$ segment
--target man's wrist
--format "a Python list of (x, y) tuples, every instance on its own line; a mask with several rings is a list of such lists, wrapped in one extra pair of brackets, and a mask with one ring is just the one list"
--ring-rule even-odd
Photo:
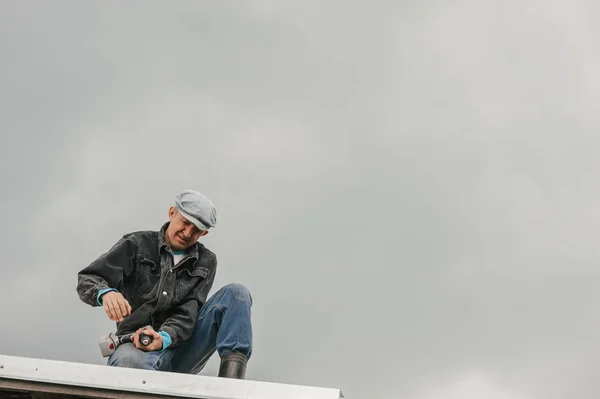
[(169, 334), (163, 331), (158, 331), (158, 334), (161, 335), (162, 339), (162, 349), (160, 350), (164, 350), (169, 347), (172, 343), (172, 342), (171, 338)]
[(118, 292), (116, 289), (112, 288), (106, 288), (99, 291), (97, 295), (97, 301), (100, 306), (104, 305), (103, 304), (101, 299), (102, 295), (110, 291), (113, 291)]

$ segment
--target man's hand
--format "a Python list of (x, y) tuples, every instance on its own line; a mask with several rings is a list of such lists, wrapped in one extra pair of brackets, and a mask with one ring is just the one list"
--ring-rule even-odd
[(124, 317), (129, 315), (131, 312), (131, 307), (128, 302), (123, 296), (122, 294), (114, 291), (110, 291), (104, 294), (103, 294), (101, 298), (103, 305), (105, 311), (110, 320), (119, 322), (123, 321)]
[[(132, 340), (136, 347), (141, 350), (149, 352), (151, 351), (162, 350), (162, 336), (155, 331), (152, 327), (145, 327), (137, 330)], [(140, 342), (140, 335), (143, 333), (152, 337), (152, 341), (148, 346), (143, 346)]]

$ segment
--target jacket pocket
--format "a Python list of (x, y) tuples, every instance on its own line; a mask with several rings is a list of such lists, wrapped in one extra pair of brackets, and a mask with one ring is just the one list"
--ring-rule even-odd
[(192, 270), (187, 269), (183, 269), (178, 272), (176, 276), (175, 293), (175, 297), (176, 301), (182, 300), (187, 296), (194, 290), (199, 289), (198, 284), (207, 277), (208, 273), (208, 268), (196, 268)]
[(140, 273), (150, 275), (156, 277), (160, 277), (160, 269), (158, 265), (153, 261), (141, 255), (136, 255), (136, 262), (137, 272)]
[(135, 290), (136, 296), (146, 299), (153, 297), (157, 291), (161, 273), (160, 267), (151, 260), (141, 255), (136, 256)]

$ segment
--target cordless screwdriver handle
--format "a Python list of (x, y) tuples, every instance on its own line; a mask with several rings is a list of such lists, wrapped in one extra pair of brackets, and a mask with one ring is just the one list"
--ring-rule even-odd
[[(135, 335), (135, 333), (127, 334), (122, 336), (118, 336), (114, 333), (110, 333), (101, 337), (100, 338), (98, 344), (103, 357), (107, 357), (112, 355), (116, 350), (118, 346), (124, 343), (129, 343), (133, 342), (133, 338)], [(153, 340), (152, 336), (142, 333), (140, 335), (140, 343), (142, 346), (146, 346), (150, 344)]]
[(140, 335), (140, 344), (144, 346), (148, 346), (153, 340), (152, 336), (143, 333), (141, 334)]
[[(141, 345), (146, 346), (150, 344), (153, 340), (152, 336), (148, 335), (144, 333), (141, 333), (140, 336), (140, 340), (139, 340)], [(135, 336), (135, 332), (121, 337), (120, 339), (120, 343), (124, 343), (133, 342), (133, 337)]]

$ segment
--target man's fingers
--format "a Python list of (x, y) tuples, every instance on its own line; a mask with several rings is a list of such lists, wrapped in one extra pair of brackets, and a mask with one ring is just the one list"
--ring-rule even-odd
[[(149, 327), (148, 328), (144, 327), (145, 328), (139, 328), (135, 333), (132, 340), (135, 345), (135, 347), (143, 351), (148, 352), (157, 350), (162, 349), (162, 338), (153, 328)], [(153, 340), (149, 345), (145, 346), (140, 342), (140, 336), (142, 333), (147, 335), (152, 336)]]
[(113, 300), (109, 300), (108, 302), (107, 300), (107, 305), (110, 311), (111, 317), (112, 315), (111, 320), (116, 321), (122, 321), (123, 319), (123, 315), (119, 306), (118, 302)]
[(153, 342), (146, 346), (139, 344), (138, 348), (144, 351), (148, 352), (155, 351), (161, 349), (162, 349), (162, 343), (157, 341), (158, 340), (154, 340)]
[(144, 349), (145, 347), (141, 344), (140, 339), (140, 335), (142, 334), (143, 330), (142, 328), (139, 328), (136, 332), (134, 337), (134, 341), (136, 348), (140, 349)]
[(123, 317), (121, 310), (117, 301), (111, 303), (111, 308), (113, 311), (115, 315), (117, 321), (122, 321)]
[(119, 300), (118, 305), (119, 303), (119, 308), (120, 310), (122, 315), (124, 316), (129, 314), (128, 309), (125, 303), (125, 300), (123, 299), (121, 300)]
[(116, 315), (114, 311), (114, 309), (111, 305), (111, 302), (106, 302), (105, 307), (106, 307), (106, 311), (110, 319), (114, 321), (116, 320)]
[(122, 321), (126, 315), (131, 314), (131, 307), (128, 302), (121, 293), (115, 292), (108, 292), (102, 296), (103, 304), (108, 317), (114, 321)]

